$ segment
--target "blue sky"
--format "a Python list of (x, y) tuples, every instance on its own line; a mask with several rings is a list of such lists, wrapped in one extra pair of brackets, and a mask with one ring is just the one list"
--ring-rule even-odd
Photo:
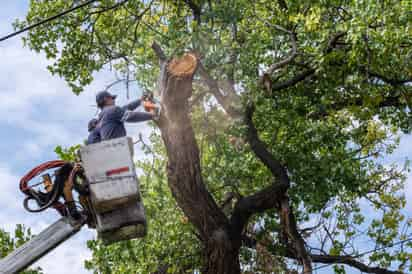
[[(23, 197), (18, 190), (19, 178), (26, 172), (37, 164), (57, 158), (52, 150), (58, 145), (68, 146), (82, 142), (87, 134), (86, 125), (88, 120), (95, 115), (97, 108), (93, 107), (95, 93), (110, 83), (114, 78), (111, 71), (103, 71), (95, 75), (95, 81), (79, 96), (74, 95), (69, 89), (64, 80), (50, 75), (46, 68), (48, 62), (42, 54), (37, 54), (22, 46), (21, 37), (16, 37), (4, 42), (0, 42), (0, 141), (0, 209), (0, 227), (12, 232), (16, 224), (22, 223), (32, 228), (36, 234), (59, 217), (52, 211), (34, 215), (25, 212), (21, 205)], [(86, 241), (95, 237), (95, 232), (85, 229), (77, 235), (57, 248), (50, 254), (37, 263), (48, 274), (88, 273), (83, 267), (83, 261), (91, 256), (86, 247)], [(28, 1), (21, 0), (17, 1), (5, 1), (0, 12), (0, 36), (12, 31), (11, 23), (17, 18), (23, 18), (28, 8)], [(385, 161), (391, 162), (401, 162), (412, 153), (412, 139), (409, 135), (402, 139), (401, 145), (397, 152)], [(131, 136), (137, 136), (137, 132), (144, 132), (146, 136), (150, 130), (147, 125), (130, 125), (128, 129)], [(119, 87), (115, 93), (119, 94), (120, 103), (126, 101), (126, 92)], [(412, 184), (409, 178), (405, 190), (408, 198), (412, 195)], [(137, 98), (139, 91), (131, 92), (131, 98)], [(412, 206), (408, 203), (407, 210), (412, 217)], [(327, 269), (317, 273), (331, 273)], [(354, 270), (350, 273), (361, 273)]]

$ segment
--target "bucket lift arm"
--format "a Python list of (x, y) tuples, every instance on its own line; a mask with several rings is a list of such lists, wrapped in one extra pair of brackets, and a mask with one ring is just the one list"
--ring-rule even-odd
[(0, 274), (8, 274), (19, 273), (48, 253), (53, 249), (74, 235), (80, 230), (84, 223), (84, 221), (75, 221), (67, 217), (63, 217), (56, 222), (48, 227), (32, 239), (20, 247), (15, 250), (6, 257), (0, 260)]
[[(110, 244), (116, 242), (145, 236), (147, 232), (147, 226), (143, 203), (141, 201), (138, 181), (133, 160), (133, 143), (131, 138), (125, 137), (106, 141), (84, 147), (80, 151), (82, 163), (72, 163), (60, 160), (46, 162), (34, 168), (20, 180), (20, 190), (27, 196), (24, 201), (24, 207), (30, 212), (40, 212), (53, 206), (63, 217), (7, 256), (0, 260), (0, 274), (14, 274), (22, 271), (78, 232), (86, 222), (90, 228), (95, 228), (104, 244)], [(59, 199), (65, 186), (70, 183), (79, 194), (80, 205), (83, 209), (78, 220)], [(55, 181), (51, 180), (49, 174), (44, 174), (45, 170), (60, 168), (55, 173)], [(32, 179), (41, 175), (44, 181), (34, 184), (28, 184)], [(29, 205), (30, 200), (37, 202), (38, 207), (32, 209)], [(64, 176), (59, 172), (65, 168)]]

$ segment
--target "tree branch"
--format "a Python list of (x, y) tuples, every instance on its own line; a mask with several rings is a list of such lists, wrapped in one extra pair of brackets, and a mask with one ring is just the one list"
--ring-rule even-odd
[[(252, 149), (256, 155), (265, 165), (279, 181), (279, 184), (274, 184), (270, 187), (256, 194), (243, 199), (243, 205), (241, 199), (235, 208), (234, 217), (240, 216), (241, 221), (246, 221), (249, 216), (255, 212), (259, 212), (268, 209), (269, 206), (275, 206), (277, 203), (280, 216), (282, 229), (287, 239), (290, 239), (304, 268), (305, 273), (312, 273), (312, 265), (311, 260), (306, 251), (305, 243), (298, 230), (296, 220), (292, 209), (289, 204), (289, 200), (286, 194), (286, 192), (290, 185), (289, 177), (286, 168), (277, 160), (273, 156), (267, 149), (265, 144), (259, 139), (257, 130), (252, 120), (254, 109), (254, 105), (249, 105), (246, 110), (245, 121), (247, 128), (247, 139)], [(246, 218), (242, 220), (241, 217)]]
[(265, 211), (276, 206), (279, 208), (281, 199), (285, 194), (290, 185), (289, 178), (287, 174), (286, 168), (282, 166), (280, 162), (276, 160), (273, 156), (267, 149), (265, 144), (259, 139), (257, 130), (252, 120), (255, 106), (251, 105), (247, 107), (245, 115), (245, 122), (248, 128), (247, 131), (247, 139), (252, 149), (256, 155), (278, 180), (274, 180), (272, 185), (258, 192), (257, 193), (241, 199), (236, 203), (234, 211), (231, 218), (231, 223), (235, 233), (241, 233), (245, 225), (247, 224), (249, 217), (256, 213)]
[(189, 7), (192, 11), (194, 18), (200, 26), (201, 22), (201, 6), (197, 5), (194, 1), (190, 0), (183, 0)]
[(284, 184), (274, 182), (272, 185), (254, 194), (240, 199), (236, 204), (230, 220), (233, 232), (237, 234), (241, 234), (244, 228), (247, 224), (250, 217), (254, 214), (264, 212), (264, 211), (275, 207), (279, 207), (281, 199), (285, 194), (289, 186)]
[(246, 107), (245, 122), (248, 128), (247, 131), (247, 139), (253, 151), (256, 155), (271, 172), (273, 175), (279, 179), (280, 183), (289, 186), (290, 182), (289, 183), (289, 178), (285, 167), (277, 160), (273, 156), (267, 149), (265, 144), (259, 139), (257, 130), (252, 120), (253, 114), (255, 109), (254, 105), (250, 105)]
[(169, 267), (169, 265), (167, 264), (160, 264), (155, 272), (151, 273), (154, 274), (167, 274)]
[[(312, 254), (308, 254), (314, 263), (330, 264), (344, 264), (351, 267), (356, 268), (364, 273), (381, 274), (406, 274), (401, 271), (393, 271), (379, 267), (375, 267), (369, 266), (361, 262), (356, 260), (356, 257), (352, 256), (342, 256), (326, 255)], [(286, 250), (286, 253), (281, 252), (285, 249), (269, 248), (270, 243), (263, 241), (257, 241), (254, 237), (250, 237), (243, 235), (242, 238), (242, 244), (250, 248), (256, 249), (257, 242), (264, 246), (272, 254), (276, 256), (285, 256), (292, 259), (297, 259), (296, 254), (289, 249)], [(277, 253), (275, 251), (277, 250), (281, 250)]]
[(153, 42), (152, 44), (152, 48), (161, 62), (165, 62), (167, 59), (167, 58), (164, 52), (161, 47), (157, 42)]
[(208, 92), (206, 91), (203, 91), (199, 92), (200, 93), (194, 95), (192, 99), (190, 100), (189, 104), (190, 108), (192, 108), (204, 99)]
[(402, 79), (395, 79), (387, 77), (376, 72), (373, 72), (369, 71), (369, 75), (373, 77), (377, 78), (385, 83), (393, 86), (397, 86), (404, 85), (410, 83), (412, 83), (412, 78)]
[(328, 43), (328, 45), (326, 49), (326, 53), (328, 53), (332, 52), (333, 48), (334, 50), (335, 48), (338, 43), (339, 39), (347, 34), (346, 32), (339, 32), (332, 36)]
[(291, 87), (300, 82), (304, 80), (311, 75), (312, 75), (315, 73), (315, 69), (309, 69), (285, 81), (276, 83), (270, 87), (272, 88), (270, 89), (272, 93), (286, 88)]
[(310, 257), (311, 257), (313, 262), (319, 263), (330, 264), (343, 264), (356, 268), (364, 273), (385, 274), (404, 274), (404, 272), (398, 271), (393, 271), (386, 269), (378, 267), (372, 267), (358, 261), (353, 257), (349, 256), (343, 256), (321, 255), (317, 255), (311, 254)]
[(281, 8), (281, 9), (288, 10), (288, 7), (285, 1), (283, 0), (278, 0), (278, 3)]
[(199, 62), (198, 71), (201, 78), (210, 91), (214, 96), (218, 102), (231, 117), (236, 119), (242, 117), (242, 112), (233, 106), (235, 102), (232, 101), (241, 101), (238, 95), (231, 90), (227, 96), (223, 95), (219, 87), (218, 81), (212, 78), (208, 72), (207, 72), (205, 67)]
[(296, 33), (295, 33), (280, 26), (279, 25), (266, 23), (268, 25), (278, 30), (286, 33), (289, 34), (291, 42), (291, 47), (292, 47), (290, 55), (284, 59), (276, 63), (272, 64), (266, 72), (266, 74), (271, 75), (272, 75), (274, 71), (288, 64), (294, 60), (298, 53), (297, 50), (297, 40)]
[(154, 51), (159, 60), (159, 62), (160, 72), (158, 82), (158, 88), (160, 92), (161, 97), (162, 96), (162, 92), (166, 90), (167, 67), (167, 63), (168, 63), (166, 54), (164, 52), (161, 47), (158, 43), (154, 41), (152, 44), (152, 48)]
[(102, 9), (97, 10), (89, 13), (90, 15), (103, 13), (108, 11), (111, 10), (118, 8), (120, 6), (121, 6), (127, 2), (128, 2), (128, 0), (124, 0), (122, 1), (121, 1), (111, 6), (102, 8)]
[(290, 240), (292, 245), (296, 252), (296, 257), (300, 260), (303, 265), (303, 272), (306, 274), (312, 274), (312, 260), (307, 251), (305, 245), (305, 241), (302, 237), (298, 230), (296, 219), (291, 206), (290, 205), (289, 198), (286, 196), (284, 196), (281, 202), (280, 207), (280, 217), (282, 230), (286, 238)]
[[(328, 108), (323, 110), (316, 112), (311, 113), (307, 116), (312, 119), (320, 119), (329, 115), (329, 112), (342, 110), (349, 107), (354, 106), (363, 106), (364, 104), (364, 99), (362, 98), (357, 98), (355, 99), (343, 99), (327, 107)], [(404, 105), (401, 101), (401, 95), (397, 95), (399, 96), (392, 96), (384, 97), (383, 100), (376, 105), (377, 108), (392, 107), (400, 107)]]
[(297, 39), (296, 35), (297, 34), (292, 31), (286, 29), (281, 26), (275, 24), (271, 24), (265, 20), (265, 24), (270, 27), (272, 27), (278, 30), (286, 33), (289, 34), (291, 42), (292, 49), (290, 55), (278, 62), (273, 64), (269, 67), (267, 71), (264, 72), (260, 78), (258, 84), (264, 86), (267, 92), (271, 92), (272, 88), (272, 82), (271, 77), (272, 75), (275, 71), (276, 70), (285, 66), (292, 62), (296, 57), (298, 55), (297, 48)]

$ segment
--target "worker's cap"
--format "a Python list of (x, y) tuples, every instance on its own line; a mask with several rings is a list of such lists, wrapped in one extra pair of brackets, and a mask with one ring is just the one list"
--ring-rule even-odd
[(114, 95), (112, 95), (112, 94), (105, 90), (103, 91), (101, 91), (97, 93), (96, 98), (96, 102), (99, 107), (103, 106), (104, 100), (106, 97), (110, 97), (114, 99), (118, 96)]
[(97, 125), (98, 121), (98, 120), (94, 118), (90, 120), (88, 124), (88, 130), (89, 132), (93, 130)]

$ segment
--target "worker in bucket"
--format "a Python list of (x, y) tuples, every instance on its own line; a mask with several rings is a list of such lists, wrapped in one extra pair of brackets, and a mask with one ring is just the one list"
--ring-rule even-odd
[(86, 143), (87, 145), (97, 143), (101, 141), (100, 131), (98, 127), (97, 128), (98, 123), (98, 119), (93, 118), (93, 119), (90, 120), (88, 124), (88, 130), (89, 134)]
[[(101, 91), (96, 96), (96, 100), (97, 106), (101, 109), (98, 120), (97, 129), (99, 130), (101, 141), (122, 137), (126, 136), (126, 130), (123, 122), (140, 122), (152, 120), (156, 120), (159, 115), (159, 108), (154, 104), (143, 97), (132, 102), (122, 107), (115, 105), (116, 95), (112, 95), (107, 91)], [(134, 110), (142, 104), (143, 100), (144, 107), (147, 112), (138, 112)]]

